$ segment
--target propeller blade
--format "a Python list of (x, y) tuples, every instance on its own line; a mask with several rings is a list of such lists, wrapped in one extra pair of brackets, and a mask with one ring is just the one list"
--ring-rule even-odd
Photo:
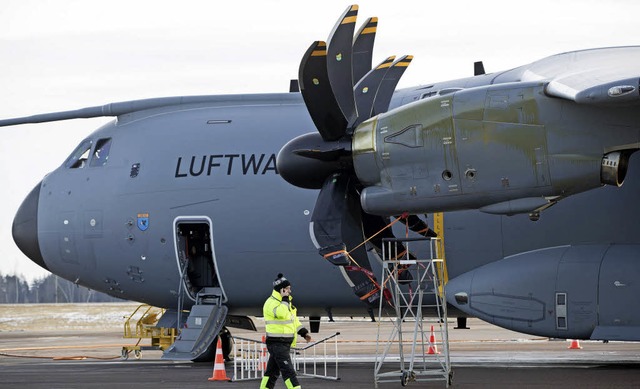
[(320, 250), (330, 247), (344, 244), (342, 233), (343, 218), (346, 214), (349, 207), (347, 192), (349, 184), (349, 177), (347, 174), (335, 173), (326, 179), (318, 196), (311, 219), (313, 236)]
[(336, 173), (327, 178), (318, 196), (311, 220), (311, 232), (321, 255), (333, 264), (341, 267), (355, 293), (362, 301), (370, 306), (377, 306), (380, 294), (375, 275), (373, 274), (371, 265), (364, 245), (352, 250), (347, 254), (347, 247), (356, 247), (364, 240), (363, 227), (361, 218), (363, 214), (360, 204), (358, 194), (349, 175), (344, 173)]
[(387, 111), (392, 97), (396, 87), (402, 75), (411, 62), (414, 56), (406, 55), (401, 57), (394, 62), (386, 73), (384, 78), (377, 92), (373, 106), (372, 116), (374, 116)]
[(304, 55), (300, 63), (299, 74), (300, 90), (310, 115), (316, 127), (322, 138), (326, 141), (331, 141), (336, 140), (343, 136), (347, 125), (347, 121), (344, 116), (337, 102), (330, 84), (327, 72), (326, 47), (326, 43), (321, 41), (317, 41), (312, 44)]
[[(353, 128), (372, 116), (387, 111), (397, 83), (413, 57), (408, 55), (396, 60), (391, 56), (371, 70), (373, 49), (378, 21), (376, 17), (369, 18), (353, 37), (359, 7), (353, 4), (344, 11), (330, 33), (327, 42), (317, 41), (312, 44), (302, 58), (299, 69), (300, 91), (318, 133), (305, 134), (291, 140), (281, 148), (277, 158), (277, 166), (282, 177), (291, 184), (303, 188), (320, 189), (310, 223), (310, 235), (320, 254), (333, 264), (339, 267), (356, 294), (371, 307), (376, 305), (380, 298), (380, 286), (374, 276), (366, 247), (374, 248), (370, 253), (379, 252), (382, 238), (375, 238), (374, 242), (363, 245), (368, 224), (375, 227), (383, 227), (384, 219), (364, 214), (360, 201), (358, 176), (354, 174), (352, 148)], [(407, 282), (411, 281), (410, 272), (406, 271), (403, 279)], [(380, 236), (393, 236), (390, 230)]]
[(357, 32), (353, 45), (353, 67), (352, 71), (353, 75), (353, 79), (356, 83), (364, 77), (372, 68), (372, 60), (373, 48), (377, 29), (378, 19), (377, 17), (372, 17), (367, 19)]
[[(353, 93), (353, 75), (352, 71), (353, 55), (353, 39), (358, 9), (358, 5), (352, 5), (345, 10), (334, 27), (328, 39), (327, 57), (327, 68), (329, 80), (336, 100), (343, 114), (350, 126), (357, 119), (357, 115)], [(342, 131), (346, 130), (346, 126)]]
[(372, 116), (373, 105), (376, 97), (377, 92), (387, 72), (390, 68), (396, 56), (389, 56), (374, 69), (370, 71), (358, 82), (354, 88), (354, 94), (356, 103), (357, 111), (359, 115), (357, 119), (351, 127), (355, 127)]
[[(364, 240), (361, 216), (362, 211), (360, 206), (359, 197), (353, 185), (353, 181), (347, 173), (335, 173), (326, 179), (318, 196), (311, 219), (313, 235), (320, 251), (325, 255), (334, 251), (334, 248), (345, 247), (355, 247)], [(366, 259), (366, 252), (362, 246), (362, 253)]]

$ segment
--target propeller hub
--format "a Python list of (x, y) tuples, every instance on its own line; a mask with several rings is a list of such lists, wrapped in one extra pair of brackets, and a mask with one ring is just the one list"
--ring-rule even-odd
[(347, 170), (352, 170), (351, 151), (351, 145), (350, 140), (346, 139), (329, 142), (325, 141), (319, 133), (313, 132), (296, 137), (283, 146), (278, 154), (276, 162), (279, 174), (289, 183), (300, 188), (311, 189), (321, 189), (326, 178), (335, 172)]

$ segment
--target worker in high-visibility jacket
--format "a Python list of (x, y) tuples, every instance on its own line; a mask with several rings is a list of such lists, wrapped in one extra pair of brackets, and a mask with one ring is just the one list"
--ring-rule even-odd
[(290, 358), (290, 348), (296, 346), (296, 333), (308, 342), (312, 341), (307, 329), (302, 326), (297, 316), (297, 310), (292, 303), (291, 288), (290, 282), (280, 272), (273, 284), (273, 290), (271, 296), (264, 302), (263, 313), (266, 326), (266, 341), (267, 349), (270, 355), (267, 364), (265, 374), (261, 382), (260, 389), (273, 389), (281, 372), (287, 389), (297, 389), (301, 388), (296, 375), (295, 369)]

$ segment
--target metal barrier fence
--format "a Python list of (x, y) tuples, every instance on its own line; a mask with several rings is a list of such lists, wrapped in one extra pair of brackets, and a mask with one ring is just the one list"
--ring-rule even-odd
[[(331, 380), (339, 380), (338, 371), (338, 345), (337, 340), (340, 333), (337, 332), (332, 335), (310, 344), (302, 348), (292, 348), (292, 353), (291, 358), (295, 368), (300, 375), (316, 378)], [(334, 352), (333, 356), (328, 356), (328, 347), (330, 339), (333, 339), (333, 348)], [(322, 345), (322, 353), (319, 357), (318, 346)], [(330, 370), (333, 374), (331, 375)]]
[(266, 366), (268, 355), (264, 341), (258, 341), (251, 339), (233, 336), (233, 372), (232, 381), (238, 381), (260, 379), (263, 377)]
[[(338, 346), (337, 341), (339, 332), (302, 347), (291, 348), (291, 360), (298, 375), (329, 380), (339, 380), (338, 371)], [(241, 337), (233, 336), (233, 372), (232, 381), (260, 380), (264, 375), (269, 356), (264, 339), (260, 341)], [(333, 354), (329, 356), (329, 349), (333, 349)], [(333, 339), (333, 343), (328, 341)]]

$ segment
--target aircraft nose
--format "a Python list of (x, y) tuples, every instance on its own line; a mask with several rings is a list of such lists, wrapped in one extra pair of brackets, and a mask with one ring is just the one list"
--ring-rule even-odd
[(44, 269), (49, 270), (44, 261), (40, 250), (38, 236), (38, 225), (37, 218), (38, 214), (39, 198), (41, 183), (38, 183), (25, 199), (19, 208), (14, 219), (12, 227), (12, 233), (14, 241), (20, 250), (29, 258)]

